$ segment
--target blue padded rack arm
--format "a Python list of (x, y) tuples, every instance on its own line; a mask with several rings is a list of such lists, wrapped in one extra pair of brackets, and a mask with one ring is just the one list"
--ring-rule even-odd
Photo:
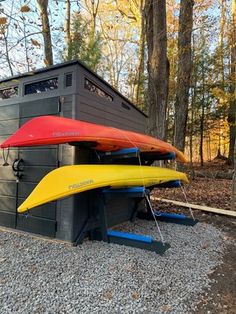
[(169, 152), (171, 153), (164, 154), (159, 156), (159, 160), (172, 160), (176, 159), (176, 153), (174, 152)]
[(145, 188), (143, 187), (134, 187), (130, 188), (125, 188), (115, 189), (107, 188), (102, 190), (102, 193), (106, 194), (109, 193), (143, 193), (145, 192)]
[(171, 181), (160, 184), (156, 187), (160, 188), (177, 188), (181, 186), (181, 181), (179, 180), (174, 180), (176, 181)]
[(149, 236), (140, 235), (136, 234), (129, 233), (113, 230), (108, 230), (107, 235), (110, 237), (115, 237), (127, 239), (132, 240), (148, 243), (152, 243), (153, 242), (153, 238)]
[(117, 156), (121, 156), (125, 155), (126, 156), (130, 155), (134, 156), (133, 155), (137, 156), (139, 154), (140, 150), (138, 148), (134, 147), (132, 148), (127, 148), (115, 151), (105, 152), (100, 153), (99, 155), (102, 157), (106, 157), (110, 156), (108, 157)]
[(154, 212), (155, 216), (160, 217), (166, 218), (181, 219), (185, 219), (187, 218), (186, 215), (182, 214), (178, 214), (172, 213), (162, 212), (156, 211)]
[(145, 160), (153, 161), (156, 160), (172, 160), (176, 159), (176, 154), (175, 152), (163, 153), (165, 154), (158, 152), (143, 152), (142, 154), (141, 152), (141, 157)]

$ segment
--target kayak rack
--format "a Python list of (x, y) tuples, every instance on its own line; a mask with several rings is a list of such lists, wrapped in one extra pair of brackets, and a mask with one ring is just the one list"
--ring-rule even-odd
[(113, 159), (130, 158), (134, 157), (136, 158), (139, 156), (140, 152), (140, 151), (138, 148), (134, 147), (133, 148), (129, 148), (121, 149), (116, 151), (100, 152), (99, 153), (100, 158), (101, 158), (104, 160), (110, 159), (113, 160)]
[[(184, 225), (188, 226), (192, 226), (196, 225), (199, 221), (198, 219), (194, 219), (189, 217), (184, 214), (169, 213), (160, 211), (153, 211), (150, 206), (150, 202), (146, 201), (146, 207), (147, 211), (145, 212), (141, 212), (136, 210), (133, 217), (137, 217), (141, 219), (151, 220), (154, 219), (153, 214), (154, 213), (156, 219), (160, 221), (164, 221), (166, 222)], [(178, 180), (174, 181), (172, 181), (158, 185), (158, 188), (169, 188), (180, 187), (182, 183)], [(150, 201), (150, 194), (148, 190), (147, 191), (147, 196)]]
[[(159, 241), (155, 241), (152, 237), (144, 235), (130, 233), (114, 230), (110, 230), (107, 223), (107, 212), (106, 207), (108, 202), (114, 198), (134, 198), (135, 200), (134, 212), (136, 212), (139, 203), (145, 196), (146, 190), (142, 187), (136, 187), (132, 188), (112, 189), (109, 188), (103, 189), (97, 192), (97, 197), (98, 205), (96, 213), (94, 211), (85, 223), (82, 229), (74, 242), (74, 245), (81, 244), (88, 233), (90, 240), (94, 240), (103, 241), (108, 243), (112, 243), (139, 248), (155, 252), (159, 254), (163, 254), (170, 246), (170, 244)], [(130, 218), (131, 221), (133, 219), (133, 215)]]
[(150, 165), (155, 161), (158, 160), (172, 160), (176, 159), (176, 153), (174, 152), (165, 153), (151, 152), (141, 152), (137, 147), (133, 147), (131, 148), (127, 148), (115, 151), (103, 152), (97, 152), (100, 160), (102, 162), (113, 162), (114, 160), (119, 162), (120, 160), (123, 164), (125, 159), (129, 159), (129, 163), (132, 162), (135, 164)]
[[(169, 213), (160, 211), (154, 211), (155, 217), (157, 220), (162, 221), (169, 223), (173, 223), (183, 225), (190, 226), (192, 226), (196, 225), (199, 221), (198, 219), (194, 219), (189, 217), (184, 214)], [(154, 219), (152, 214), (148, 209), (148, 211), (147, 213), (139, 212), (136, 217), (140, 218), (141, 219), (152, 220)]]
[(154, 162), (158, 160), (160, 161), (161, 160), (165, 161), (172, 160), (176, 159), (176, 153), (172, 152), (162, 154), (157, 152), (141, 152), (140, 155), (141, 161), (143, 161), (145, 165), (150, 165)]
[[(170, 247), (170, 244), (159, 241), (155, 241), (152, 237), (109, 229), (107, 215), (107, 204), (115, 198), (116, 199), (131, 198), (135, 200), (133, 210), (130, 216), (130, 221), (134, 221), (136, 217), (141, 219), (152, 220), (156, 219), (157, 220), (172, 223), (190, 226), (194, 226), (199, 220), (190, 218), (183, 214), (169, 213), (158, 211), (154, 211), (151, 207), (151, 203), (146, 198), (150, 199), (150, 190), (146, 189), (143, 187), (133, 187), (131, 188), (124, 188), (116, 189), (106, 188), (94, 190), (92, 195), (93, 203), (98, 205), (89, 210), (89, 214), (73, 243), (75, 246), (83, 242), (84, 238), (88, 236), (90, 240), (96, 240), (139, 248), (162, 254)], [(178, 187), (181, 183), (177, 180), (161, 184), (160, 187)], [(139, 205), (142, 200), (145, 200), (146, 206), (146, 211), (139, 211)]]

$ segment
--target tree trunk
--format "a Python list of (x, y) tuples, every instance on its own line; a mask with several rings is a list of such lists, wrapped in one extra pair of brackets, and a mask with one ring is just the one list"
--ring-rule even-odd
[(190, 126), (189, 143), (190, 161), (190, 173), (191, 179), (193, 179), (195, 178), (195, 174), (193, 162), (193, 144), (194, 126), (193, 128), (194, 122), (194, 107), (196, 95), (196, 89), (195, 91), (196, 86), (194, 81), (194, 85), (192, 93), (191, 105), (191, 109)]
[[(96, 30), (97, 22), (97, 17), (99, 5), (100, 0), (97, 0), (97, 2), (95, 1), (91, 1), (92, 9), (91, 15), (92, 17), (92, 21), (91, 36), (91, 40), (94, 41), (95, 39)], [(86, 2), (87, 4), (87, 1)], [(87, 5), (88, 7), (88, 4)]]
[(204, 129), (205, 111), (205, 70), (204, 63), (203, 61), (202, 68), (202, 91), (201, 108), (200, 126), (200, 145), (199, 149), (200, 161), (202, 167), (204, 164), (203, 150), (204, 138)]
[(135, 98), (135, 102), (143, 111), (145, 108), (143, 102), (143, 98), (142, 96), (144, 92), (144, 65), (145, 45), (145, 16), (144, 12), (143, 3), (144, 0), (141, 0), (140, 4), (141, 22), (141, 29), (139, 45), (139, 60), (138, 69), (137, 86)]
[(234, 210), (236, 209), (236, 141), (235, 139), (234, 152), (234, 172), (233, 179), (232, 194), (232, 198), (231, 209)]
[(200, 163), (202, 167), (204, 165), (203, 150), (204, 133), (204, 121), (205, 115), (204, 104), (205, 100), (204, 102), (204, 95), (201, 103), (201, 110), (200, 127), (200, 144), (199, 149)]
[(42, 25), (42, 31), (44, 42), (44, 55), (45, 57), (44, 62), (46, 65), (47, 66), (53, 65), (53, 60), (52, 43), (51, 38), (50, 27), (47, 9), (48, 7), (48, 0), (37, 0), (38, 6), (39, 6), (40, 14)]
[(231, 49), (230, 74), (230, 95), (231, 93), (230, 105), (228, 115), (228, 120), (230, 131), (230, 143), (229, 148), (228, 163), (231, 165), (235, 164), (234, 163), (234, 148), (236, 136), (236, 102), (235, 98), (236, 90), (235, 80), (236, 72), (236, 43), (235, 45), (236, 39), (236, 0), (232, 0), (232, 8), (231, 6), (232, 14), (231, 36)]
[(148, 51), (148, 98), (147, 96), (148, 104), (148, 112), (149, 116), (148, 121), (148, 133), (161, 139), (165, 139), (166, 135), (166, 117), (168, 80), (167, 57), (167, 38), (166, 15), (166, 0), (146, 0), (145, 6), (146, 26), (146, 36)]
[(177, 85), (175, 107), (175, 120), (174, 139), (174, 143), (176, 147), (183, 151), (184, 151), (187, 118), (188, 108), (188, 104), (190, 81), (190, 77), (192, 64), (191, 59), (191, 39), (193, 20), (193, 10), (194, 0), (181, 0), (180, 7), (179, 25), (178, 46), (178, 62)]
[[(224, 57), (224, 41), (225, 33), (226, 13), (226, 2), (225, 0), (221, 0), (220, 8), (221, 8), (220, 28), (219, 37), (219, 51), (220, 71), (220, 78), (221, 84), (220, 82), (220, 87), (223, 92), (224, 96), (225, 94), (225, 76)], [(221, 123), (224, 119), (224, 113), (222, 112), (220, 113), (219, 124), (219, 139), (218, 146), (219, 144), (217, 157), (220, 158), (223, 156), (221, 152), (222, 152), (221, 148), (222, 142), (222, 136), (223, 136), (221, 128)]]
[(207, 140), (208, 138), (207, 142), (208, 156), (208, 161), (211, 161), (211, 141), (210, 132), (208, 132), (208, 136)]
[(220, 24), (219, 43), (219, 48), (220, 66), (220, 72), (221, 80), (222, 90), (225, 91), (225, 78), (224, 59), (225, 55), (224, 50), (224, 45), (225, 33), (226, 15), (226, 0), (221, 0), (221, 13)]
[(194, 129), (193, 124), (194, 126), (194, 107), (196, 95), (196, 89), (195, 91), (196, 86), (194, 81), (194, 84), (192, 92), (191, 107), (190, 130), (190, 148), (190, 161), (191, 167), (193, 164), (193, 141)]
[(66, 0), (66, 11), (65, 28), (65, 39), (67, 46), (67, 60), (71, 60), (72, 59), (71, 42), (72, 41), (71, 36), (71, 5), (70, 0)]
[[(193, 79), (191, 98), (191, 103), (190, 114), (191, 112), (190, 119), (190, 145), (190, 166), (193, 172), (194, 172), (193, 163), (193, 145), (194, 127), (194, 114), (195, 110), (194, 110), (196, 98), (196, 91), (197, 79), (197, 75), (196, 71), (197, 70), (193, 71)], [(193, 35), (193, 44), (192, 55), (192, 59), (194, 59), (195, 51), (195, 39)]]

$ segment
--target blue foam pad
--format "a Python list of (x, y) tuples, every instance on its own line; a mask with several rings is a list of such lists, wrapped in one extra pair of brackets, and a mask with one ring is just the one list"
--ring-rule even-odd
[(110, 152), (100, 153), (101, 156), (117, 156), (121, 155), (136, 154), (139, 152), (139, 149), (135, 147), (131, 148), (127, 148), (115, 151)]
[(131, 188), (126, 188), (114, 189), (106, 188), (108, 189), (103, 189), (102, 193), (143, 193), (145, 192), (145, 188), (143, 187), (133, 187)]
[(174, 152), (171, 152), (163, 154), (159, 153), (152, 153), (151, 156), (157, 160), (171, 160), (176, 159), (176, 153)]
[(187, 218), (186, 215), (182, 214), (168, 213), (156, 211), (153, 213), (158, 217), (174, 218), (175, 219), (185, 219)]
[(175, 180), (177, 181), (171, 181), (164, 183), (163, 183), (159, 185), (157, 185), (157, 187), (162, 188), (176, 188), (181, 186), (181, 181), (179, 180)]
[(108, 230), (107, 235), (113, 237), (117, 237), (127, 239), (143, 242), (147, 243), (151, 243), (153, 242), (153, 238), (149, 236), (138, 235), (136, 234), (129, 233), (113, 230)]
[(176, 153), (175, 152), (171, 152), (167, 154), (165, 154), (165, 159), (167, 160), (171, 160), (176, 159)]

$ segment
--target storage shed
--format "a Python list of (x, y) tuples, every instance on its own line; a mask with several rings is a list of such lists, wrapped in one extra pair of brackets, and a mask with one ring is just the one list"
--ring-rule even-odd
[[(90, 70), (82, 63), (78, 61), (71, 61), (65, 63), (12, 77), (0, 81), (0, 143), (6, 139), (28, 120), (34, 117), (44, 115), (56, 115), (125, 129), (144, 133), (146, 122), (146, 115), (136, 107), (127, 99), (95, 73)], [(89, 192), (46, 204), (30, 211), (30, 215), (17, 214), (17, 208), (30, 193), (42, 177), (57, 167), (68, 164), (95, 163), (95, 158), (89, 149), (72, 146), (67, 144), (32, 148), (11, 149), (7, 158), (9, 166), (4, 166), (4, 157), (1, 151), (0, 168), (0, 225), (58, 238), (69, 241), (75, 240), (81, 227), (86, 221), (90, 208), (96, 205)], [(134, 205), (135, 199), (126, 199), (112, 200), (108, 206), (108, 225), (112, 226), (129, 219)]]

